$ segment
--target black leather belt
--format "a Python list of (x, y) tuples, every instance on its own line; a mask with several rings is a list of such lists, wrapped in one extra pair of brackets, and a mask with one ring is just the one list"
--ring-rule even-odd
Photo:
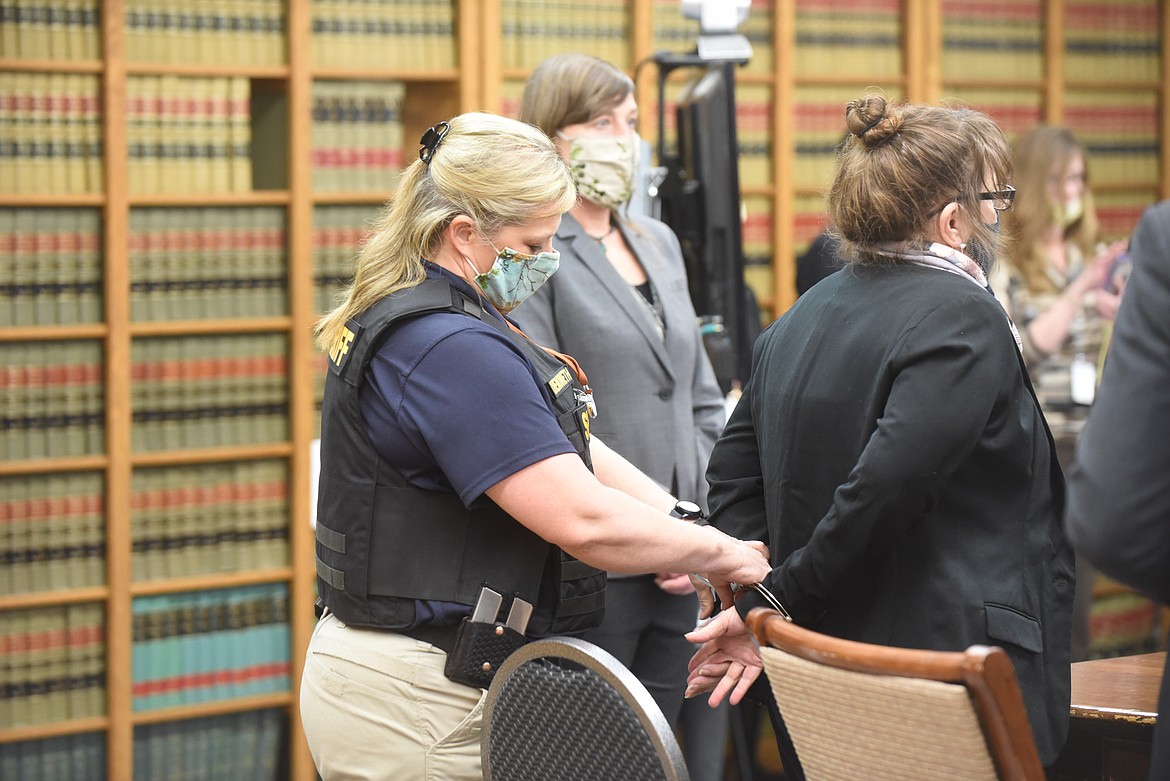
[(438, 626), (430, 624), (425, 624), (414, 627), (391, 630), (431, 644), (450, 654), (454, 647), (459, 625)]

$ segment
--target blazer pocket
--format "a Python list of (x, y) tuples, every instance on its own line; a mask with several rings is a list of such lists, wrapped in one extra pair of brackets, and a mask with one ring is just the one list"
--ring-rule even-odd
[(1028, 651), (1039, 653), (1043, 651), (1043, 637), (1040, 622), (1017, 609), (993, 603), (984, 603), (988, 636), (997, 640), (1008, 642)]

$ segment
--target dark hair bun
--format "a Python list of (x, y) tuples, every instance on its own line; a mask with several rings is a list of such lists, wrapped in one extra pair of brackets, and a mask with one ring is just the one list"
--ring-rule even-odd
[(902, 124), (901, 112), (896, 108), (891, 108), (883, 96), (870, 93), (857, 100), (850, 101), (846, 106), (846, 121), (849, 133), (861, 140), (866, 147), (873, 147), (883, 143), (899, 130)]

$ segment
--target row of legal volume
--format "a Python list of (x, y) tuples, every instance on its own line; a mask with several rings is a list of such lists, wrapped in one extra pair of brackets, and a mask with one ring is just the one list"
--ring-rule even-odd
[(189, 465), (135, 470), (131, 498), (132, 575), (135, 582), (253, 570), (275, 569), (289, 566), (288, 468), (284, 461), (247, 461), (239, 462)]
[[(132, 75), (127, 79), (125, 108), (130, 193), (241, 193), (259, 189), (282, 189), (287, 183), (287, 101), (281, 93), (253, 89), (254, 83), (245, 77), (184, 77), (173, 75)], [(8, 130), (0, 140), (0, 194), (81, 194), (102, 192), (104, 168), (99, 77), (86, 74), (0, 72), (0, 126)], [(312, 99), (312, 159), (315, 190), (391, 190), (405, 161), (401, 110), (405, 89), (401, 82), (315, 81)]]
[(95, 209), (42, 208), (4, 209), (0, 210), (0, 316), (0, 326), (66, 325), (99, 322), (102, 318), (102, 291), (101, 212)]
[[(280, 207), (148, 207), (131, 209), (129, 222), (130, 318), (136, 322), (200, 319), (276, 317), (288, 314), (286, 211)], [(100, 323), (103, 317), (103, 266), (100, 210), (85, 208), (0, 208), (0, 297), (0, 327)], [(313, 256), (318, 312), (331, 308), (338, 287), (352, 277), (354, 259), (378, 212), (379, 206), (327, 205), (314, 207)]]
[(283, 333), (218, 336), (184, 336), (135, 339), (131, 349), (132, 448), (135, 452), (216, 447), (283, 442), (288, 439), (288, 338)]
[[(132, 577), (135, 582), (286, 567), (289, 563), (288, 538), (289, 515), (287, 466), (281, 461), (248, 461), (136, 469), (133, 476), (131, 502)], [(0, 478), (0, 596), (102, 586), (106, 581), (106, 514), (102, 475), (93, 471)]]
[(95, 472), (62, 473), (0, 478), (0, 595), (5, 595), (102, 586), (106, 581), (106, 540), (103, 474)]
[[(124, 14), (127, 59), (131, 62), (160, 63), (196, 63), (243, 66), (276, 66), (285, 62), (286, 16), (283, 0), (224, 0), (195, 4), (173, 0), (126, 0)], [(101, 4), (94, 0), (1, 0), (0, 5), (0, 58), (76, 61), (95, 60), (101, 58)]]
[(0, 690), (0, 729), (102, 716), (106, 713), (105, 684), (106, 641), (103, 604), (87, 603), (0, 612)]
[[(131, 367), (132, 447), (137, 452), (283, 442), (288, 436), (287, 337), (281, 334), (230, 335), (141, 338), (133, 341)], [(0, 397), (5, 405), (0, 413), (0, 449), (9, 459), (58, 458), (103, 454), (105, 410), (103, 349), (99, 341), (82, 340), (43, 343), (0, 343)]]
[[(237, 588), (136, 598), (133, 607), (132, 684), (134, 711), (288, 691), (290, 651), (287, 584), (267, 584)], [(0, 729), (104, 716), (106, 637), (103, 604), (89, 603), (0, 612), (0, 649), (4, 662), (0, 667)]]
[(290, 687), (290, 650), (288, 588), (286, 584), (267, 584), (236, 588), (135, 598), (133, 612), (132, 686), (134, 711), (139, 712), (153, 709), (288, 691)]
[[(178, 0), (130, 0), (126, 5), (127, 59), (132, 62), (272, 66), (286, 63), (287, 20), (281, 0), (221, 0), (196, 7)], [(419, 70), (456, 68), (456, 17), (454, 3), (422, 0), (316, 0), (310, 4), (312, 60), (316, 67), (370, 67)], [(501, 37), (504, 68), (530, 68), (550, 53), (585, 50), (625, 67), (630, 62), (631, 4), (624, 0), (503, 0)], [(898, 3), (870, 2), (801, 7), (796, 10), (796, 75), (895, 76), (900, 66), (904, 20)], [(1073, 79), (1100, 79), (1103, 65), (1115, 80), (1157, 80), (1158, 59), (1158, 3), (1097, 3), (1076, 3), (1065, 16), (1066, 75)], [(986, 78), (1040, 79), (1045, 41), (1040, 2), (1005, 15), (998, 6), (970, 5), (947, 14), (942, 23), (942, 77), (961, 76), (974, 67)], [(93, 59), (99, 57), (99, 7), (95, 1), (6, 0), (0, 3), (0, 57), (48, 59)], [(697, 39), (697, 24), (682, 18), (675, 5), (655, 4), (653, 19), (653, 49), (684, 50)], [(772, 2), (756, 0), (742, 29), (755, 48), (748, 70), (771, 69)]]
[[(133, 730), (133, 778), (157, 781), (277, 781), (288, 776), (288, 717), (280, 708), (140, 725)], [(84, 733), (0, 745), (0, 778), (27, 781), (106, 781), (106, 737), (104, 733)]]
[(88, 74), (0, 72), (0, 188), (0, 194), (79, 194), (100, 192), (104, 185), (104, 174), (100, 98), (100, 77)]
[(58, 458), (102, 454), (105, 449), (105, 403), (102, 346), (100, 341), (77, 340), (46, 343), (0, 342), (0, 450), (7, 459)]

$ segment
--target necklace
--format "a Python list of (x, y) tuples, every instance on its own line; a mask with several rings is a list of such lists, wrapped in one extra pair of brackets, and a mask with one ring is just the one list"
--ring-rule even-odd
[(586, 231), (586, 235), (600, 244), (609, 236), (613, 234), (616, 228), (615, 224), (611, 222), (609, 228), (606, 232), (599, 236), (591, 234)]

